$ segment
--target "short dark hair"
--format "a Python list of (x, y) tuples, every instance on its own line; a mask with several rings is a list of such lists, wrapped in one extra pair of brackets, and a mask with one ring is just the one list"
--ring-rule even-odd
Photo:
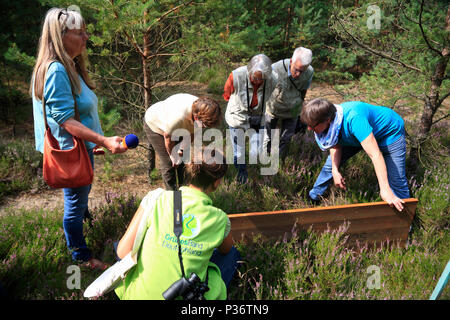
[(319, 123), (323, 122), (329, 119), (333, 120), (336, 112), (336, 108), (334, 104), (325, 99), (320, 98), (316, 98), (305, 105), (302, 109), (301, 114), (301, 121), (307, 125), (315, 125)]

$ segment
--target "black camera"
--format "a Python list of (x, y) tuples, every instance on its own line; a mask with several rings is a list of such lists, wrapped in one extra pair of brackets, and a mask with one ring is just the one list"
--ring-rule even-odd
[(178, 297), (182, 296), (184, 300), (205, 300), (204, 295), (209, 289), (206, 283), (202, 282), (198, 275), (192, 272), (188, 280), (183, 277), (172, 284), (167, 290), (162, 293), (164, 299), (169, 300), (173, 300)]

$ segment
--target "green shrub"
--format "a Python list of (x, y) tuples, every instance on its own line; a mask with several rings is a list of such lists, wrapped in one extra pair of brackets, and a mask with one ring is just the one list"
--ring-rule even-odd
[(35, 188), (44, 188), (44, 183), (42, 179), (42, 154), (35, 150), (34, 141), (22, 139), (23, 140), (5, 141), (0, 142), (0, 203), (6, 195), (15, 194), (21, 191), (25, 191)]
[[(77, 265), (72, 260), (67, 247), (62, 222), (63, 216), (61, 211), (48, 211), (42, 209), (38, 210), (13, 212), (1, 217), (0, 232), (0, 283), (4, 286), (10, 297), (18, 299), (83, 299), (81, 290), (72, 290), (67, 287), (67, 281), (70, 276), (67, 272), (67, 268), (72, 265)], [(88, 221), (84, 225), (87, 245), (92, 249), (94, 256), (110, 264), (115, 263), (115, 257), (113, 253), (113, 242), (119, 240), (125, 231), (138, 206), (138, 202), (134, 197), (127, 198), (108, 193), (106, 197), (107, 204), (101, 207), (91, 211), (93, 218), (89, 225)], [(93, 280), (100, 275), (99, 271), (92, 271), (81, 268), (81, 288), (85, 289)], [(105, 298), (114, 298), (114, 294), (105, 296)]]

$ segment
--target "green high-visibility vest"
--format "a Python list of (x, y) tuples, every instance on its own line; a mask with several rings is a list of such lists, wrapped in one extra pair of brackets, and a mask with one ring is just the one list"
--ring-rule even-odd
[[(182, 277), (178, 255), (178, 247), (176, 238), (173, 232), (173, 191), (163, 191), (152, 207), (148, 202), (152, 201), (151, 192), (142, 200), (141, 206), (145, 209), (151, 208), (148, 213), (147, 225), (142, 244), (139, 251), (136, 266), (129, 271), (127, 275), (115, 291), (120, 299), (150, 299), (154, 300), (163, 299), (162, 293)], [(213, 263), (209, 261), (214, 249), (220, 246), (224, 240), (226, 227), (229, 220), (226, 213), (212, 205), (212, 200), (204, 193), (191, 187), (181, 187), (183, 220), (183, 232), (180, 238), (184, 266), (187, 277), (194, 271), (204, 282), (208, 271), (208, 285), (210, 289), (205, 295), (207, 300), (220, 299), (226, 299), (226, 287), (221, 277), (219, 268)]]

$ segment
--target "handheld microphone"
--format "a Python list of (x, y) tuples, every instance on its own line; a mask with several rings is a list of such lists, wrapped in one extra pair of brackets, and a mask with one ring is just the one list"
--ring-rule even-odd
[(133, 149), (137, 147), (139, 143), (139, 140), (137, 136), (133, 134), (127, 134), (123, 139), (121, 143), (124, 146), (128, 149)]

